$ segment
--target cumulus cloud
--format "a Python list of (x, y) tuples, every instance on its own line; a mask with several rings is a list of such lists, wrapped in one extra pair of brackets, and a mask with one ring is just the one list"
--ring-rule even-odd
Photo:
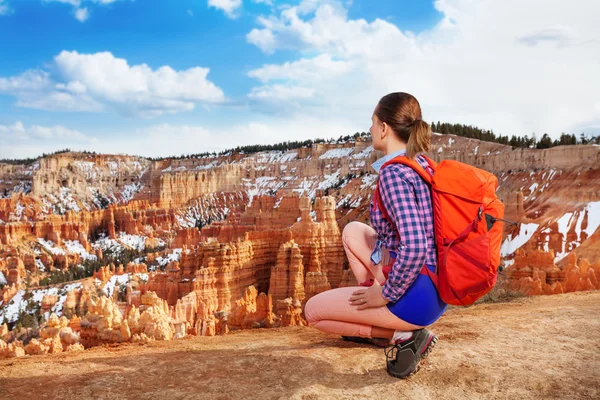
[(263, 82), (267, 82), (277, 80), (291, 80), (295, 81), (312, 80), (310, 81), (325, 80), (347, 72), (351, 67), (350, 63), (345, 61), (335, 61), (329, 54), (322, 54), (311, 59), (300, 58), (300, 60), (292, 62), (287, 62), (281, 65), (275, 64), (266, 65), (260, 68), (250, 71), (248, 75)]
[(48, 127), (36, 126), (26, 127), (20, 122), (6, 126), (0, 125), (0, 158), (18, 158), (33, 157), (65, 148), (94, 151), (106, 154), (127, 154), (151, 157), (212, 152), (218, 152), (240, 146), (259, 144), (272, 144), (290, 141), (300, 141), (308, 139), (337, 137), (356, 131), (348, 121), (331, 119), (325, 122), (318, 118), (299, 114), (282, 117), (253, 118), (249, 122), (203, 126), (186, 124), (160, 124), (134, 130), (102, 132), (96, 133), (94, 137), (60, 126)]
[(84, 150), (97, 144), (97, 140), (87, 136), (78, 131), (69, 129), (63, 126), (59, 125), (49, 127), (37, 125), (25, 126), (22, 122), (18, 121), (11, 125), (0, 125), (0, 158), (11, 158), (34, 157), (40, 155), (44, 152), (50, 152), (68, 147), (74, 149)]
[(583, 0), (575, 7), (561, 0), (497, 1), (437, 0), (434, 5), (440, 13), (440, 22), (429, 30), (416, 34), (383, 19), (370, 21), (349, 18), (343, 3), (333, 0), (303, 0), (296, 6), (277, 10), (274, 14), (257, 18), (258, 27), (247, 34), (247, 41), (268, 54), (283, 50), (294, 50), (301, 54), (316, 54), (313, 58), (265, 66), (250, 72), (262, 85), (252, 89), (248, 96), (272, 93), (274, 99), (281, 95), (281, 87), (297, 86), (314, 90), (311, 97), (316, 100), (323, 115), (349, 119), (367, 126), (372, 109), (380, 97), (392, 91), (408, 91), (420, 100), (426, 119), (473, 124), (493, 129), (498, 133), (524, 135), (547, 132), (556, 136), (563, 132), (592, 128), (600, 123), (600, 113), (597, 107), (597, 93), (600, 88), (600, 26), (594, 21), (600, 10), (600, 3), (594, 0)]
[(63, 51), (54, 58), (54, 80), (47, 71), (28, 71), (18, 76), (0, 79), (0, 93), (4, 92), (16, 96), (18, 105), (22, 107), (56, 111), (103, 111), (107, 106), (116, 110), (123, 115), (138, 115), (144, 117), (153, 117), (168, 113), (175, 113), (192, 110), (197, 103), (212, 104), (223, 102), (225, 98), (222, 90), (207, 79), (209, 68), (196, 67), (181, 71), (177, 71), (167, 65), (154, 70), (145, 64), (130, 66), (125, 59), (115, 57), (109, 52), (91, 54)]
[(277, 85), (258, 87), (253, 88), (251, 93), (248, 96), (249, 98), (275, 101), (297, 99), (308, 99), (313, 97), (315, 92), (315, 88), (310, 88), (295, 86)]
[(208, 7), (213, 7), (222, 10), (228, 17), (233, 19), (238, 17), (238, 12), (242, 5), (242, 0), (208, 0)]

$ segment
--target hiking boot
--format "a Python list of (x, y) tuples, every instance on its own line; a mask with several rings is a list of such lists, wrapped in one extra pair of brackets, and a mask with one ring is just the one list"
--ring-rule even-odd
[(342, 340), (356, 343), (367, 344), (373, 345), (377, 347), (384, 348), (390, 345), (390, 340), (385, 338), (372, 338), (356, 336), (342, 336)]
[(417, 372), (420, 366), (420, 361), (427, 357), (437, 342), (437, 336), (425, 328), (414, 331), (412, 336), (408, 339), (404, 340), (399, 340), (385, 349), (386, 359), (386, 369), (389, 374), (398, 378), (405, 378)]

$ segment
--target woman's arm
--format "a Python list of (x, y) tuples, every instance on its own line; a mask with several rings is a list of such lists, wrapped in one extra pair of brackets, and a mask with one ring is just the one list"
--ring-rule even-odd
[(396, 226), (400, 235), (400, 245), (397, 251), (397, 257), (383, 289), (382, 296), (391, 302), (395, 302), (401, 297), (417, 278), (426, 260), (427, 254), (427, 240), (424, 219), (420, 214), (413, 185), (409, 181), (402, 166), (397, 165), (391, 165), (380, 171), (379, 187), (381, 200), (388, 214)]

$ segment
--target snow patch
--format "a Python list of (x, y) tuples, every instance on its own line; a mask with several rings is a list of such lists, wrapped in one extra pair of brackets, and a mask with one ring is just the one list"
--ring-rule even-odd
[(513, 239), (512, 234), (508, 236), (501, 246), (501, 256), (504, 257), (513, 253), (519, 248), (523, 246), (532, 237), (539, 225), (535, 223), (531, 223), (527, 224), (521, 224), (520, 227), (519, 232)]
[(332, 149), (327, 151), (318, 158), (321, 159), (325, 159), (338, 158), (347, 157), (351, 155), (354, 150), (354, 148), (342, 148), (340, 149)]
[(71, 241), (67, 240), (63, 242), (69, 253), (74, 254), (79, 254), (82, 259), (94, 261), (97, 260), (97, 256), (91, 254), (86, 251), (82, 244), (78, 241)]
[(62, 248), (58, 247), (57, 247), (55, 243), (49, 240), (45, 240), (42, 238), (38, 238), (37, 240), (40, 244), (54, 255), (65, 255), (66, 253)]
[(130, 276), (129, 274), (124, 274), (120, 275), (113, 275), (105, 285), (103, 289), (104, 293), (109, 297), (111, 297), (117, 285), (125, 285), (129, 282)]
[(355, 159), (365, 159), (370, 157), (372, 152), (374, 151), (373, 146), (369, 146), (360, 152), (353, 155), (351, 157)]
[(378, 174), (366, 174), (368, 175), (363, 176), (362, 181), (361, 190), (372, 189), (374, 189), (374, 186), (378, 178)]

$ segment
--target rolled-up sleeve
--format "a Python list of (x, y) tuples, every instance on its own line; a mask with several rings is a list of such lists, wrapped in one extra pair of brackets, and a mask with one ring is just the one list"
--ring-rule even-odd
[(383, 287), (382, 295), (391, 302), (397, 302), (417, 278), (426, 260), (427, 254), (427, 238), (424, 223), (416, 197), (414, 187), (403, 173), (398, 165), (390, 165), (380, 172), (379, 185), (381, 200), (389, 216), (397, 227), (400, 237), (400, 244), (397, 250), (397, 257), (386, 282)]

